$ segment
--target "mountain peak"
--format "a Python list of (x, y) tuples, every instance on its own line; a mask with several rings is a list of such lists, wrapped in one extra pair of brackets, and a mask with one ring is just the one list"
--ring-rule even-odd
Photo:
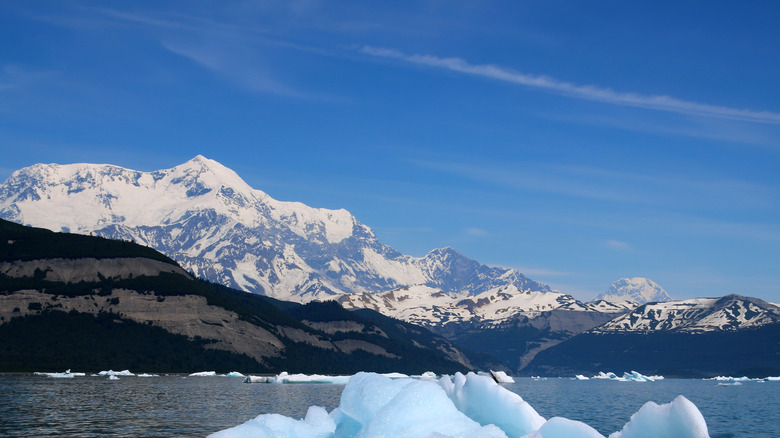
[(621, 303), (631, 301), (640, 304), (644, 304), (650, 302), (664, 302), (672, 300), (667, 292), (656, 283), (647, 278), (641, 277), (634, 277), (632, 278), (622, 278), (614, 282), (605, 292), (598, 295), (594, 300), (604, 300), (616, 303)]

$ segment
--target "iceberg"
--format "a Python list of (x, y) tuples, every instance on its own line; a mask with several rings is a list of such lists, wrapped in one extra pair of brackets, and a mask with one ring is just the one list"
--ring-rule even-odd
[(109, 370), (107, 371), (102, 371), (97, 374), (99, 376), (104, 376), (102, 377), (109, 376), (134, 376), (136, 375), (128, 370), (118, 371)]
[(108, 379), (111, 380), (120, 380), (118, 379), (120, 378), (115, 375), (109, 375)]
[(214, 371), (204, 371), (202, 372), (197, 372), (189, 374), (190, 377), (214, 377), (218, 374)]
[(60, 373), (61, 372), (34, 372), (34, 375), (40, 375), (45, 376), (51, 378), (66, 378), (83, 377), (86, 375), (85, 373), (73, 372), (69, 369), (64, 372)]
[(600, 372), (596, 375), (591, 378), (595, 379), (612, 380), (617, 381), (648, 382), (652, 382), (658, 380), (662, 380), (665, 378), (659, 375), (651, 376), (646, 376), (642, 374), (635, 371), (625, 372), (622, 377), (618, 377), (615, 373), (611, 372)]
[(143, 374), (138, 374), (137, 377), (159, 377), (159, 375), (158, 374), (154, 374), (142, 373)]
[[(583, 422), (557, 417), (546, 420), (518, 395), (501, 386), (490, 377), (475, 374), (444, 376), (437, 381), (428, 379), (394, 378), (372, 373), (359, 373), (350, 377), (342, 393), (339, 406), (329, 413), (323, 407), (311, 406), (304, 418), (299, 420), (277, 414), (263, 414), (240, 425), (211, 434), (210, 438), (280, 437), (291, 438), (371, 438), (390, 437), (421, 438), (426, 437), (445, 438), (464, 437), (489, 438), (606, 438), (602, 434)], [(696, 406), (683, 396), (679, 396), (670, 403), (661, 405), (649, 401), (620, 429), (608, 438), (709, 438), (706, 422)]]
[(491, 377), (498, 383), (515, 383), (515, 380), (511, 377), (507, 375), (504, 371), (495, 371), (491, 370), (490, 373)]
[(230, 372), (225, 376), (230, 377), (245, 377), (242, 373), (235, 371), (231, 371), (233, 372)]
[(346, 385), (351, 376), (334, 376), (314, 374), (315, 375), (297, 374), (290, 374), (287, 372), (283, 372), (275, 376), (247, 376), (244, 381), (244, 383), (265, 383), (288, 384), (300, 384), (304, 383), (315, 384), (337, 384)]
[(583, 375), (579, 374), (575, 376), (575, 380), (589, 380), (589, 378)]

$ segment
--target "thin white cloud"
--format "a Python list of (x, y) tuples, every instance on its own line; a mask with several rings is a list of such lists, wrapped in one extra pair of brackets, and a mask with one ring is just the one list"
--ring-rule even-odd
[(275, 94), (283, 96), (300, 98), (305, 97), (302, 93), (273, 78), (264, 70), (256, 66), (248, 65), (246, 60), (234, 60), (224, 50), (190, 46), (168, 43), (164, 43), (163, 47), (173, 53), (191, 60), (205, 68), (225, 77), (240, 86), (254, 92)]
[(741, 109), (689, 101), (663, 95), (647, 95), (629, 92), (619, 92), (609, 88), (590, 85), (581, 85), (563, 81), (545, 75), (531, 75), (517, 72), (505, 67), (487, 64), (472, 64), (460, 58), (443, 58), (431, 55), (407, 54), (394, 49), (365, 46), (359, 50), (363, 53), (373, 56), (396, 59), (411, 63), (450, 70), (470, 75), (484, 77), (544, 90), (575, 98), (612, 104), (671, 112), (697, 116), (721, 118), (767, 124), (780, 125), (780, 113), (747, 109)]
[(626, 252), (633, 251), (633, 247), (628, 243), (616, 240), (609, 240), (604, 243), (607, 247), (617, 251)]
[(473, 228), (467, 228), (465, 231), (466, 234), (470, 236), (478, 237), (482, 237), (487, 235), (489, 233), (485, 230), (480, 228), (475, 228), (471, 227)]

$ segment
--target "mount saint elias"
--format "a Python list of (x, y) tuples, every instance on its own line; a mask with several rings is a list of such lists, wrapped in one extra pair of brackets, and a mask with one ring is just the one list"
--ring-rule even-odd
[[(151, 172), (135, 171), (112, 165), (84, 164), (37, 164), (14, 172), (0, 188), (0, 218), (37, 227), (140, 243), (161, 251), (196, 276), (237, 289), (299, 303), (334, 300), (347, 309), (370, 308), (391, 317), (427, 327), (471, 350), (492, 355), (511, 371), (530, 370), (571, 371), (557, 363), (573, 351), (588, 351), (572, 343), (583, 335), (590, 342), (611, 342), (608, 333), (620, 333), (624, 340), (628, 330), (651, 328), (663, 334), (686, 323), (664, 324), (664, 318), (679, 321), (719, 312), (719, 300), (702, 300), (690, 311), (677, 311), (678, 307), (658, 285), (643, 278), (621, 279), (595, 301), (584, 303), (528, 278), (516, 270), (482, 265), (450, 248), (435, 249), (422, 258), (405, 255), (380, 242), (371, 230), (346, 211), (313, 208), (301, 203), (279, 201), (251, 187), (234, 172), (215, 161), (198, 156), (180, 166)], [(722, 325), (702, 323), (708, 332), (729, 332), (779, 326), (777, 305), (752, 301), (729, 309)], [(780, 370), (780, 353), (775, 346), (776, 357), (755, 366)], [(680, 374), (692, 374), (690, 369), (680, 366)], [(641, 363), (632, 368), (642, 372)]]
[(372, 302), (372, 295), (385, 292), (397, 295), (398, 291), (411, 288), (430, 310), (425, 316), (429, 324), (440, 325), (453, 320), (497, 321), (512, 316), (507, 307), (520, 311), (549, 310), (565, 305), (589, 308), (568, 295), (552, 291), (548, 286), (530, 279), (514, 269), (485, 266), (449, 248), (437, 249), (420, 258), (405, 255), (380, 242), (371, 230), (346, 211), (312, 208), (301, 203), (277, 201), (262, 191), (251, 188), (236, 173), (217, 162), (197, 155), (192, 160), (170, 169), (142, 172), (111, 165), (83, 164), (38, 164), (16, 171), (0, 188), (0, 217), (15, 222), (49, 229), (132, 241), (152, 247), (171, 257), (196, 276), (234, 288), (288, 301), (338, 300), (346, 307), (373, 307), (393, 314), (389, 308)]

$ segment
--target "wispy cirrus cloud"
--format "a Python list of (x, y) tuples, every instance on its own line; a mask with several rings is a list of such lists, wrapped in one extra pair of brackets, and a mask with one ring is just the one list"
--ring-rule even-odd
[(256, 64), (233, 55), (221, 47), (199, 47), (190, 45), (167, 43), (163, 43), (163, 47), (174, 54), (184, 57), (209, 70), (252, 92), (277, 94), (282, 96), (299, 98), (306, 97), (303, 93), (272, 77), (268, 71)]
[(605, 246), (611, 249), (622, 252), (628, 252), (633, 251), (634, 248), (629, 244), (625, 242), (617, 240), (612, 239), (605, 241)]
[(488, 78), (538, 89), (580, 99), (619, 105), (699, 116), (736, 120), (765, 124), (780, 125), (780, 113), (768, 111), (735, 108), (690, 101), (664, 95), (647, 95), (639, 93), (616, 91), (610, 88), (591, 85), (581, 85), (556, 79), (548, 76), (521, 73), (505, 67), (488, 64), (472, 64), (460, 58), (452, 57), (445, 58), (431, 55), (409, 54), (393, 49), (368, 46), (363, 46), (359, 52), (373, 56), (400, 60), (411, 63), (444, 69), (470, 75)]

